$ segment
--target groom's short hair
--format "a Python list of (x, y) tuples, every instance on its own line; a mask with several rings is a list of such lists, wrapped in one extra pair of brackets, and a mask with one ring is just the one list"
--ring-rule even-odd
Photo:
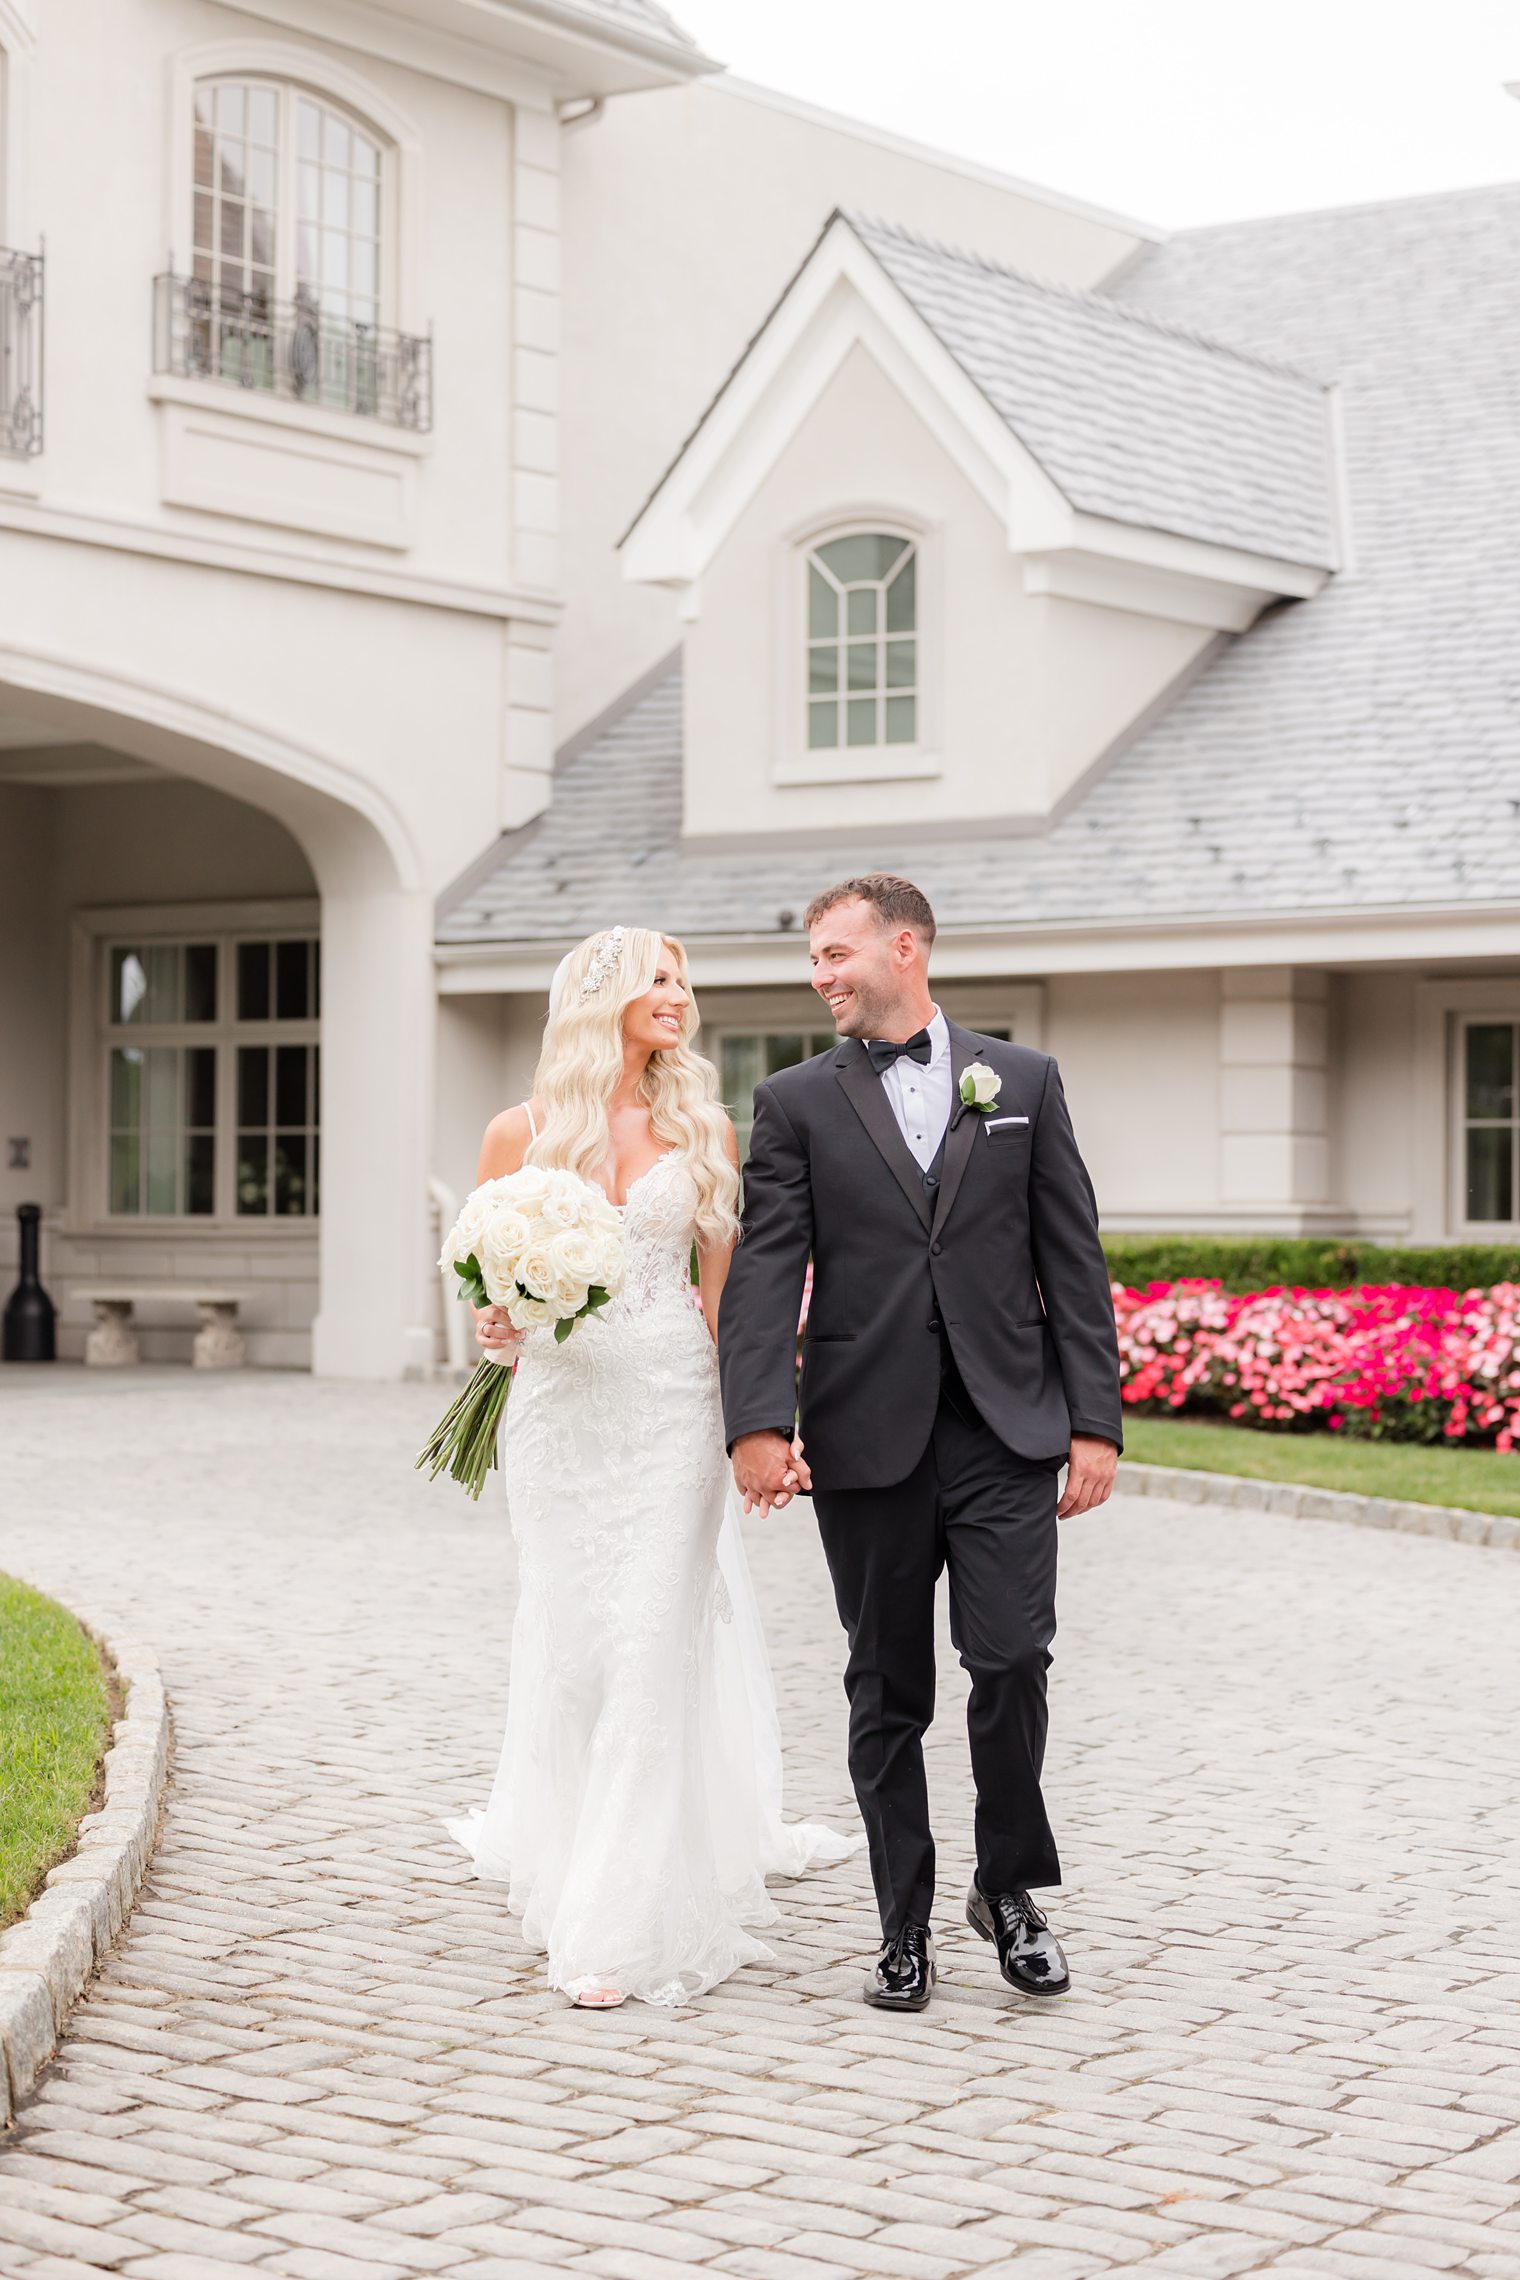
[(861, 900), (873, 906), (882, 929), (895, 932), (907, 926), (921, 936), (926, 952), (936, 937), (936, 924), (931, 906), (922, 892), (907, 879), (887, 873), (871, 873), (845, 880), (814, 896), (804, 915), (804, 926), (809, 930), (832, 908), (851, 900)]

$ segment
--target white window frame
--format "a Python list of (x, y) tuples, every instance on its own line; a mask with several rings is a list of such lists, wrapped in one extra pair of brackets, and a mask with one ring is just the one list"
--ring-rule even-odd
[(1467, 1007), (1453, 1017), (1449, 1085), (1451, 1153), (1452, 1223), (1466, 1238), (1512, 1241), (1520, 1230), (1520, 1175), (1513, 1174), (1513, 1216), (1503, 1221), (1478, 1221), (1466, 1217), (1467, 1179), (1467, 1135), (1470, 1121), (1466, 1109), (1466, 1082), (1467, 1032), (1474, 1026), (1504, 1026), (1520, 1032), (1520, 991), (1507, 1008), (1501, 1005), (1486, 1010)]
[(1427, 1243), (1462, 1241), (1513, 1243), (1520, 1221), (1476, 1222), (1466, 1217), (1465, 1112), (1465, 1031), (1470, 1022), (1520, 1021), (1520, 973), (1502, 976), (1431, 980), (1417, 983), (1412, 1096), (1414, 1209), (1410, 1240)]
[[(290, 131), (282, 137), (280, 230), (277, 246), (277, 287), (281, 300), (293, 298), (295, 205), (294, 94), (304, 92), (345, 112), (381, 146), (380, 266), (380, 325), (417, 335), (427, 330), (420, 303), (420, 230), (422, 187), (422, 141), (417, 127), (378, 87), (321, 52), (281, 41), (256, 38), (214, 42), (182, 51), (172, 59), (169, 113), (171, 140), (165, 241), (179, 274), (190, 275), (193, 261), (195, 92), (204, 81), (250, 79), (279, 88)], [(246, 403), (260, 394), (204, 382), (213, 392), (208, 401)], [(297, 407), (320, 418), (322, 406)]]
[[(240, 1043), (320, 1044), (321, 1018), (239, 1024), (231, 1014), (234, 944), (245, 939), (320, 939), (320, 902), (293, 898), (289, 900), (87, 910), (75, 914), (70, 960), (69, 1232), (120, 1237), (260, 1241), (306, 1236), (315, 1243), (321, 1214), (238, 1214), (235, 1207), (236, 1047)], [(218, 1047), (214, 1208), (211, 1214), (112, 1214), (108, 1208), (111, 1050), (129, 1036), (132, 1042)], [(218, 943), (218, 1020), (204, 1024), (145, 1025), (130, 1031), (107, 1022), (110, 946), (127, 940)]]
[[(852, 784), (932, 778), (941, 775), (939, 697), (942, 678), (942, 645), (939, 626), (942, 542), (941, 530), (892, 507), (865, 505), (789, 533), (779, 550), (775, 620), (778, 630), (777, 716), (782, 724), (772, 768), (772, 781), (778, 785)], [(813, 749), (807, 743), (809, 644), (808, 577), (811, 556), (818, 548), (844, 536), (879, 534), (903, 538), (916, 550), (916, 740), (913, 744)]]

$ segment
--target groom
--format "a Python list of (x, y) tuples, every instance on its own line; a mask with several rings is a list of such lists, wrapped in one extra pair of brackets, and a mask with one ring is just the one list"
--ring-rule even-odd
[[(821, 893), (806, 912), (814, 981), (844, 1043), (758, 1086), (741, 1239), (721, 1302), (720, 1353), (727, 1436), (745, 1505), (766, 1511), (811, 1488), (848, 1647), (850, 1769), (868, 1838), (884, 1944), (864, 1983), (868, 2004), (921, 2011), (932, 1995), (934, 1862), (921, 1741), (935, 1711), (934, 1598), (938, 1574), (948, 1568), (952, 1638), (971, 1679), (968, 1726), (976, 1796), (976, 1868), (967, 1919), (997, 1950), (1004, 1980), (1025, 1994), (1060, 1994), (1070, 1983), (1064, 1954), (1029, 1891), (1061, 1880), (1039, 1782), (1047, 1730), (1046, 1675), (1054, 1632), (1057, 1518), (1097, 1507), (1111, 1494), (1121, 1439), (1118, 1344), (1094, 1201), (1051, 1058), (949, 1024), (930, 995), (927, 966), (936, 926), (927, 899), (905, 879), (872, 873)], [(810, 1254), (815, 1274), (801, 1379), (801, 1453), (793, 1453), (795, 1328)]]

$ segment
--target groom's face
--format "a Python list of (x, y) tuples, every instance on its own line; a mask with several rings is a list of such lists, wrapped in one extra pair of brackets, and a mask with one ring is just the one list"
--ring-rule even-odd
[(811, 931), (812, 985), (828, 1006), (840, 1037), (873, 1037), (891, 1030), (904, 987), (896, 936), (882, 925), (875, 907), (861, 899), (838, 904), (823, 914)]

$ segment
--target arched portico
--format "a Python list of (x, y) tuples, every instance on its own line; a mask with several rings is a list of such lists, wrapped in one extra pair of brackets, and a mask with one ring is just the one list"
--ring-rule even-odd
[[(213, 789), (279, 822), (304, 856), (321, 902), (321, 1207), (315, 1228), (320, 1298), (311, 1329), (311, 1367), (321, 1375), (389, 1379), (423, 1370), (431, 1363), (434, 1302), (427, 1217), (428, 1127), (433, 1043), (432, 898), (408, 824), (374, 783), (330, 755), (122, 672), (97, 670), (65, 659), (0, 649), (0, 732), (12, 720), (11, 748), (35, 732), (54, 752), (93, 750)], [(95, 1209), (64, 1188), (60, 1225), (92, 1221)], [(74, 1084), (70, 1116), (86, 1112)], [(26, 862), (26, 849), (12, 844), (10, 860)], [(40, 762), (33, 782), (46, 786), (47, 770)]]

